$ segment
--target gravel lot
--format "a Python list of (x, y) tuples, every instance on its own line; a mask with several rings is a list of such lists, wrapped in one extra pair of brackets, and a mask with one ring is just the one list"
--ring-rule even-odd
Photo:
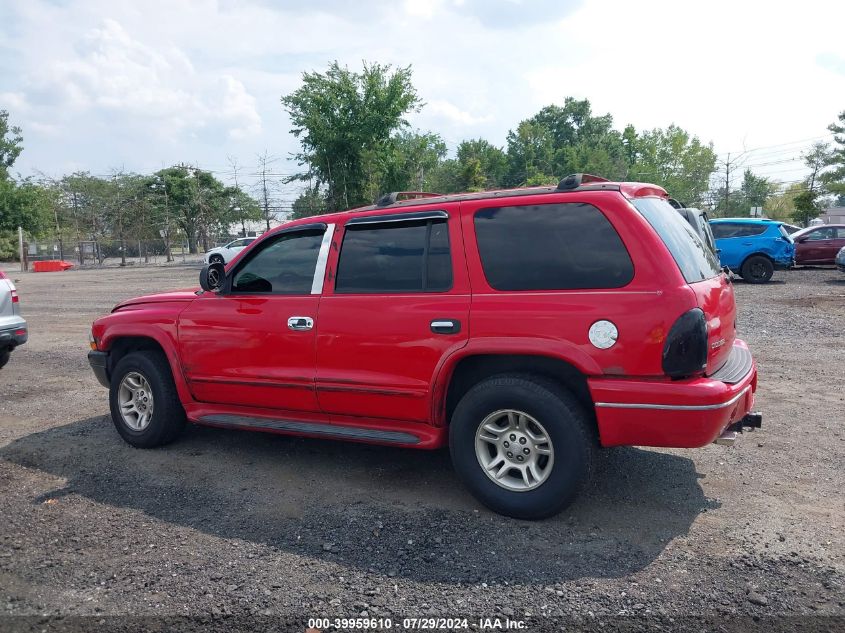
[(471, 618), (496, 617), (527, 621), (526, 630), (557, 630), (564, 622), (593, 629), (682, 628), (688, 615), (719, 619), (720, 626), (771, 630), (774, 622), (807, 630), (845, 629), (845, 427), (845, 335), (845, 275), (829, 268), (776, 273), (775, 282), (756, 287), (737, 281), (740, 335), (749, 342), (761, 368), (758, 408), (764, 413), (763, 430), (745, 434), (734, 447), (709, 446), (699, 450), (615, 449), (604, 451), (593, 489), (557, 518), (533, 524), (504, 518), (481, 508), (457, 482), (445, 451), (424, 452), (193, 427), (175, 445), (145, 452), (122, 443), (107, 415), (107, 393), (95, 380), (85, 360), (89, 323), (124, 297), (195, 284), (198, 268), (176, 266), (37, 274), (14, 273), (31, 338), (0, 374), (0, 615), (0, 629), (43, 630), (45, 619), (7, 616), (98, 616), (89, 622), (127, 623), (116, 616), (193, 616), (183, 626), (226, 627), (252, 621), (302, 631), (301, 619), (316, 616), (401, 618), (433, 615)]

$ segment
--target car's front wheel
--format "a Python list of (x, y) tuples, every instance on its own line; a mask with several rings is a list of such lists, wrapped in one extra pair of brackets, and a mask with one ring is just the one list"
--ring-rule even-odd
[(588, 416), (574, 397), (552, 380), (528, 375), (509, 374), (492, 377), (472, 387), (463, 397), (456, 408), (450, 425), (450, 449), (455, 470), (468, 488), (481, 502), (498, 513), (521, 519), (540, 519), (556, 514), (573, 501), (591, 473), (595, 441)]
[(765, 283), (769, 281), (773, 275), (774, 270), (774, 266), (771, 260), (764, 256), (758, 255), (749, 257), (743, 264), (740, 273), (743, 279), (750, 283)]
[(129, 444), (141, 448), (150, 448), (166, 444), (174, 440), (185, 426), (186, 418), (174, 384), (169, 364), (161, 352), (142, 352), (129, 353), (118, 362), (112, 374), (110, 388), (110, 407), (113, 421), (118, 432)]
[(8, 349), (0, 351), (0, 368), (4, 367), (8, 363), (11, 354), (10, 350)]
[(225, 264), (225, 261), (222, 255), (218, 254), (214, 254), (209, 257), (209, 262), (210, 264), (217, 263)]

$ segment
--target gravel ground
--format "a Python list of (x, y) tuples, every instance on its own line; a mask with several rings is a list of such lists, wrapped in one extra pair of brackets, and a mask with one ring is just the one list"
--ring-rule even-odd
[(31, 337), (0, 373), (0, 615), (0, 629), (42, 630), (61, 622), (64, 628), (178, 622), (180, 628), (257, 628), (301, 631), (306, 617), (391, 617), (396, 629), (404, 617), (467, 617), (471, 629), (484, 617), (525, 621), (525, 630), (557, 630), (565, 625), (595, 630), (675, 629), (699, 626), (687, 616), (706, 618), (725, 630), (771, 629), (838, 630), (845, 628), (845, 470), (845, 396), (842, 391), (845, 309), (845, 275), (827, 268), (776, 273), (775, 282), (757, 287), (737, 281), (740, 335), (749, 342), (761, 368), (758, 407), (764, 414), (763, 430), (745, 434), (733, 448), (712, 445), (699, 450), (617, 449), (603, 451), (597, 477), (589, 492), (557, 518), (534, 523), (506, 519), (481, 508), (457, 482), (445, 451), (425, 452), (194, 427), (166, 449), (138, 451), (121, 442), (107, 415), (107, 392), (94, 380), (85, 358), (89, 323), (123, 297), (195, 284), (197, 268), (173, 266), (34, 274), (14, 273)]

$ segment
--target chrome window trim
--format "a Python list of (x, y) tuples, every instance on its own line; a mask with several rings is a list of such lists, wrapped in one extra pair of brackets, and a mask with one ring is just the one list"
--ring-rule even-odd
[(351, 219), (346, 222), (346, 227), (352, 227), (364, 225), (393, 223), (400, 222), (412, 222), (434, 220), (448, 220), (449, 216), (446, 211), (438, 210), (433, 211), (411, 212), (366, 216), (361, 216)]
[(311, 295), (318, 295), (322, 293), (329, 252), (335, 228), (335, 223), (327, 224), (323, 237), (318, 255), (315, 271), (311, 289)]
[(748, 385), (734, 397), (723, 403), (708, 405), (672, 405), (639, 403), (613, 403), (599, 402), (595, 403), (595, 407), (614, 408), (646, 409), (665, 410), (675, 410), (694, 411), (715, 410), (727, 407), (733, 404), (746, 394), (752, 386)]

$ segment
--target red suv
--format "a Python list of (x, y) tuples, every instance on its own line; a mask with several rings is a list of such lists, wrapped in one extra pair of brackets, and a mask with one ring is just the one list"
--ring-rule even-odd
[(478, 499), (498, 512), (523, 519), (551, 516), (570, 503), (589, 476), (596, 446), (699, 447), (715, 441), (731, 443), (744, 426), (759, 427), (761, 415), (751, 412), (757, 383), (756, 368), (746, 344), (735, 337), (734, 290), (715, 257), (669, 203), (665, 190), (651, 184), (610, 182), (593, 176), (573, 175), (550, 187), (451, 195), (389, 194), (372, 206), (290, 222), (260, 237), (227, 265), (209, 264), (200, 275), (202, 289), (163, 293), (127, 300), (93, 324), (89, 360), (100, 382), (109, 388), (112, 417), (118, 431), (132, 446), (155, 447), (175, 439), (187, 420), (205, 425), (431, 449), (448, 445), (457, 474)]

